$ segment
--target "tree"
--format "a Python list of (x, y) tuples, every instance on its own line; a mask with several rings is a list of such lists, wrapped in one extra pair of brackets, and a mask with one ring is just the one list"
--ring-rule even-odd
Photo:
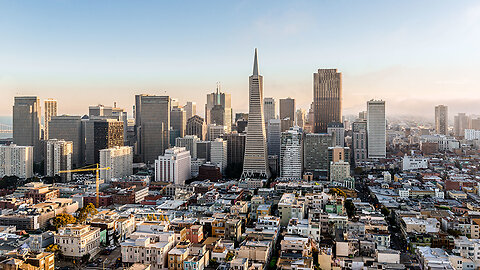
[(98, 214), (98, 212), (95, 207), (92, 203), (90, 203), (88, 204), (82, 208), (80, 208), (77, 212), (77, 220), (80, 224), (81, 223), (85, 222), (88, 217), (91, 216)]
[(381, 213), (386, 217), (388, 217), (390, 214), (390, 210), (384, 206), (383, 206), (381, 210)]
[(72, 224), (76, 222), (76, 218), (71, 215), (62, 213), (55, 216), (53, 220), (53, 226), (54, 224), (56, 231), (60, 227), (66, 226), (68, 224)]
[(355, 211), (356, 209), (352, 201), (353, 200), (347, 199), (344, 204), (348, 217), (351, 218), (355, 215)]

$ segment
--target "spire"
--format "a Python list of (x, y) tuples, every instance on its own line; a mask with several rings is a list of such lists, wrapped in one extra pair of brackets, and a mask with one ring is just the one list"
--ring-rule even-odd
[(257, 52), (257, 48), (255, 48), (254, 64), (253, 69), (253, 75), (259, 75), (258, 70), (258, 61)]

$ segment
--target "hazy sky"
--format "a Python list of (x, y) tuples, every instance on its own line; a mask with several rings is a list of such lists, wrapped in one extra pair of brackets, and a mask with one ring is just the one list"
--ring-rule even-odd
[(223, 90), (232, 94), (234, 111), (248, 111), (248, 77), (252, 71), (253, 54), (255, 46), (259, 49), (260, 72), (264, 77), (264, 95), (279, 98), (290, 96), (296, 99), (299, 106), (307, 108), (312, 99), (312, 74), (319, 68), (337, 68), (343, 73), (344, 113), (352, 114), (364, 109), (366, 101), (373, 98), (386, 100), (388, 114), (420, 114), (433, 117), (433, 106), (442, 103), (450, 106), (450, 116), (458, 112), (480, 113), (480, 3), (475, 1), (216, 1), (6, 1), (0, 0), (0, 115), (11, 115), (14, 95), (38, 95), (41, 99), (56, 98), (59, 102), (59, 114), (86, 114), (89, 105), (98, 104), (112, 105), (114, 101), (131, 111), (135, 93), (167, 94), (184, 102), (195, 101), (202, 115), (207, 93), (214, 91), (217, 80), (221, 82)]

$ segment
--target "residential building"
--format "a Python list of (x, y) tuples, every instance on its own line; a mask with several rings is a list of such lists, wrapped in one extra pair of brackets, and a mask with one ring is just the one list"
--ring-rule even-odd
[(386, 128), (385, 105), (385, 101), (377, 100), (371, 100), (367, 102), (367, 140), (368, 158), (386, 158)]
[(448, 106), (443, 105), (439, 105), (435, 107), (435, 128), (436, 134), (449, 135), (448, 132)]
[(45, 146), (44, 159), (45, 169), (44, 174), (47, 176), (54, 176), (58, 175), (65, 181), (71, 181), (71, 173), (69, 172), (60, 174), (59, 171), (64, 171), (71, 170), (72, 168), (73, 146), (73, 142), (55, 139), (50, 139), (45, 142)]
[(133, 174), (133, 154), (132, 147), (128, 146), (116, 146), (114, 147), (100, 150), (100, 168), (111, 168), (108, 170), (100, 170), (100, 177), (106, 181), (110, 181), (115, 178), (122, 178)]
[(52, 99), (48, 99), (44, 101), (45, 112), (44, 117), (44, 140), (48, 140), (49, 128), (49, 123), (52, 117), (53, 116), (57, 116), (57, 100)]
[(55, 235), (55, 244), (59, 246), (59, 248), (64, 256), (66, 257), (79, 259), (88, 254), (93, 258), (100, 250), (100, 228), (94, 227), (89, 226), (91, 225), (68, 225), (64, 227), (61, 227)]
[(20, 178), (29, 178), (33, 176), (33, 146), (20, 146), (13, 144), (7, 145), (9, 146), (0, 145), (0, 177), (7, 176), (16, 176)]

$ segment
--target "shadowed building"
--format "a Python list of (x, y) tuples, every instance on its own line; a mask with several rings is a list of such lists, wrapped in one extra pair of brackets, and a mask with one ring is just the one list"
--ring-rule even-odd
[(332, 122), (342, 122), (342, 76), (340, 72), (337, 72), (337, 69), (319, 69), (317, 73), (314, 73), (314, 133), (327, 133), (327, 125)]

